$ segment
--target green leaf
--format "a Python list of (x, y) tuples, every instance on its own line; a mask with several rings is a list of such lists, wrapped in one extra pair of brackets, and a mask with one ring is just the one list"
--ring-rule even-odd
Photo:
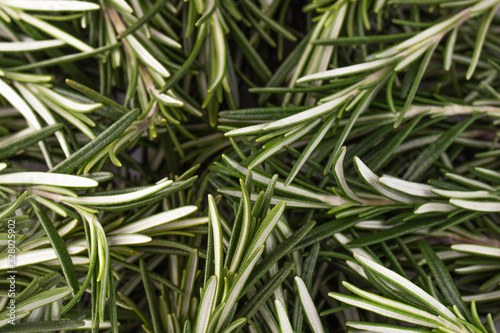
[(415, 328), (407, 328), (399, 326), (384, 324), (380, 324), (365, 322), (347, 322), (346, 325), (355, 329), (373, 332), (388, 333), (386, 332), (397, 333), (429, 333), (433, 331), (419, 329)]
[(165, 6), (166, 0), (162, 0), (157, 2), (152, 6), (151, 7), (148, 12), (143, 15), (135, 22), (131, 25), (124, 31), (120, 33), (117, 37), (117, 39), (119, 39), (123, 38), (132, 33), (133, 33), (142, 27), (147, 23)]
[(94, 156), (104, 149), (122, 134), (132, 123), (139, 116), (140, 112), (138, 108), (127, 113), (109, 127), (94, 139), (78, 150), (69, 157), (54, 167), (48, 172), (57, 173), (69, 173), (80, 167), (82, 165), (87, 162)]
[[(28, 251), (16, 254), (16, 267), (27, 266), (36, 263), (44, 262), (56, 259), (58, 258), (55, 250), (51, 248), (47, 249), (44, 249)], [(67, 250), (70, 255), (80, 253), (84, 251), (86, 247), (80, 246), (68, 246)], [(2, 256), (0, 259), (0, 270), (6, 269), (10, 269), (11, 267), (10, 263), (6, 256)]]
[(435, 311), (441, 316), (450, 320), (455, 320), (456, 316), (451, 311), (422, 289), (396, 273), (365, 257), (354, 254), (355, 259), (362, 264), (364, 268), (376, 274), (383, 279), (389, 282), (395, 286), (407, 292), (416, 299)]
[(85, 325), (85, 322), (81, 320), (74, 320), (64, 319), (62, 320), (45, 321), (27, 322), (19, 322), (14, 325), (9, 325), (6, 327), (0, 328), (0, 332), (7, 332), (11, 333), (22, 332), (20, 333), (29, 332), (52, 332), (62, 330), (67, 330), (76, 329), (80, 328)]
[(230, 324), (224, 329), (223, 333), (229, 333), (239, 329), (241, 327), (247, 322), (247, 319), (245, 318), (241, 318), (236, 320)]
[(473, 201), (458, 199), (450, 199), (450, 203), (453, 205), (470, 210), (486, 212), (500, 212), (500, 202), (483, 202)]
[[(16, 310), (20, 312), (29, 311), (36, 309), (45, 305), (50, 304), (66, 296), (72, 292), (72, 289), (69, 287), (59, 287), (61, 288), (56, 288), (49, 290), (41, 292), (30, 298), (17, 304), (16, 305)], [(4, 315), (3, 316), (0, 312), (0, 321)]]
[(499, 8), (499, 5), (494, 6), (488, 14), (481, 20), (481, 24), (478, 31), (476, 43), (470, 64), (466, 74), (466, 79), (469, 80), (472, 76), (477, 66), (486, 37), (487, 32), (490, 25)]
[(265, 14), (252, 2), (248, 0), (243, 0), (244, 5), (256, 16), (262, 20), (264, 22), (273, 30), (284, 37), (285, 38), (291, 41), (295, 41), (297, 40), (295, 36), (275, 21)]
[(159, 310), (156, 296), (154, 291), (152, 282), (147, 268), (145, 263), (142, 258), (140, 261), (140, 266), (142, 279), (144, 286), (145, 292), (149, 307), (152, 319), (153, 327), (155, 333), (159, 333), (163, 331), (160, 316), (161, 316)]
[(365, 182), (369, 185), (376, 191), (384, 196), (397, 202), (409, 204), (413, 204), (413, 199), (403, 194), (398, 193), (392, 190), (386, 188), (380, 184), (377, 176), (356, 156), (354, 159), (354, 164), (358, 173)]
[[(293, 185), (285, 186), (283, 181), (278, 180), (276, 184), (275, 190), (284, 193), (294, 196), (298, 196), (319, 201), (325, 203), (329, 204), (334, 206), (341, 205), (348, 202), (337, 196), (320, 194), (304, 189), (298, 186)], [(241, 178), (247, 174), (248, 170), (227, 156), (226, 155), (222, 155), (223, 160), (232, 168), (238, 172)], [(260, 185), (265, 186), (270, 182), (271, 178), (263, 174), (255, 169), (250, 172), (252, 172), (252, 178), (254, 182)]]
[(403, 193), (410, 195), (421, 197), (436, 197), (436, 194), (433, 193), (434, 187), (429, 185), (416, 183), (403, 180), (394, 177), (388, 176), (382, 176), (379, 180), (380, 183), (386, 186)]
[[(405, 103), (393, 127), (398, 127), (402, 123), (406, 113), (411, 106), (413, 102), (418, 89), (434, 52), (440, 40), (440, 36), (437, 35), (432, 42), (433, 44), (428, 48), (426, 53), (416, 73), (412, 83), (411, 88), (408, 94), (405, 99)], [(413, 181), (416, 178), (412, 178)]]
[(208, 197), (209, 207), (209, 218), (213, 236), (214, 255), (215, 275), (217, 279), (222, 281), (223, 278), (222, 273), (223, 263), (222, 240), (222, 234), (221, 223), (217, 209), (217, 207), (213, 196), (209, 195)]
[(413, 315), (420, 317), (431, 323), (439, 324), (438, 323), (439, 320), (437, 316), (426, 311), (420, 309), (416, 307), (406, 304), (381, 296), (368, 292), (356, 287), (349, 283), (344, 281), (342, 284), (350, 291), (358, 296), (376, 304), (381, 305), (389, 309), (398, 311), (399, 313), (403, 313), (410, 316)]
[(452, 250), (467, 253), (486, 256), (491, 257), (500, 257), (500, 250), (498, 247), (482, 245), (464, 244), (455, 244), (451, 246)]
[(355, 74), (378, 69), (383, 67), (393, 62), (395, 60), (390, 58), (388, 59), (381, 59), (368, 62), (335, 69), (308, 75), (301, 78), (297, 80), (297, 83), (302, 83), (319, 80), (331, 79), (340, 76), (344, 76), (348, 74)]
[(323, 139), (324, 137), (336, 121), (336, 115), (331, 115), (323, 124), (317, 132), (309, 142), (305, 149), (303, 151), (300, 157), (293, 166), (285, 182), (285, 186), (288, 186), (293, 180), (302, 167), (306, 162), (306, 161), (311, 155)]
[[(85, 52), (90, 52), (94, 50), (94, 49), (85, 43), (54, 26), (49, 24), (42, 20), (40, 20), (33, 16), (20, 11), (18, 14), (21, 20), (41, 30), (47, 34), (56, 38), (63, 41), (69, 45), (73, 46), (75, 48)], [(75, 2), (70, 1), (74, 6)], [(16, 3), (19, 1), (11, 1)], [(95, 4), (91, 4), (92, 6), (96, 6)], [(51, 6), (51, 11), (53, 6)]]
[[(0, 42), (0, 51), (3, 53), (24, 52), (37, 51), (61, 46), (65, 44), (62, 40), (40, 40), (38, 41), (31, 41), (9, 42)], [(12, 2), (17, 2), (16, 0)]]
[(246, 294), (251, 287), (267, 272), (284, 256), (290, 253), (296, 244), (298, 244), (309, 232), (315, 225), (315, 221), (311, 221), (306, 224), (297, 230), (277, 246), (265, 257), (258, 263), (249, 278), (246, 287), (242, 293)]
[(127, 113), (131, 111), (114, 101), (92, 89), (82, 84), (72, 80), (66, 78), (66, 83), (71, 87), (81, 93), (87, 96), (93, 100), (102, 104), (107, 105), (121, 113)]
[(429, 245), (421, 241), (419, 244), (422, 253), (443, 295), (451, 306), (456, 306), (460, 312), (468, 321), (472, 321), (472, 317), (470, 311), (465, 305), (461, 298), (461, 296), (457, 289), (453, 280), (446, 267)]
[(27, 0), (1, 0), (0, 3), (3, 5), (13, 8), (23, 9), (33, 11), (84, 11), (101, 9), (99, 5), (93, 3), (80, 1), (77, 2), (73, 1), (54, 1), (48, 0), (41, 4), (39, 1)]
[(350, 188), (347, 183), (346, 179), (344, 175), (344, 167), (343, 165), (346, 152), (346, 148), (344, 145), (339, 152), (334, 162), (334, 174), (338, 185), (341, 189), (345, 195), (354, 201), (359, 203), (362, 201)]
[(249, 259), (245, 262), (241, 268), (238, 273), (237, 279), (228, 291), (226, 297), (222, 300), (225, 304), (223, 308), (222, 312), (217, 324), (215, 331), (219, 331), (223, 326), (229, 315), (235, 306), (236, 301), (239, 297), (240, 293), (244, 286), (249, 276), (257, 261), (261, 256), (264, 250), (264, 246), (263, 245), (255, 251)]
[(270, 298), (277, 288), (281, 285), (294, 269), (293, 263), (287, 261), (283, 266), (278, 272), (273, 275), (265, 285), (260, 288), (256, 294), (252, 296), (252, 297), (236, 316), (236, 317), (240, 317), (250, 319), (254, 316), (262, 305)]
[(252, 240), (249, 245), (246, 253), (242, 263), (247, 263), (248, 260), (253, 257), (254, 253), (263, 245), (278, 222), (282, 215), (286, 206), (286, 201), (282, 201), (272, 209), (267, 215), (257, 230), (254, 234)]
[(0, 220), (1, 220), (7, 217), (15, 211), (24, 201), (28, 193), (28, 192), (25, 191), (14, 201), (5, 208), (0, 212)]
[(100, 184), (93, 179), (77, 176), (68, 175), (60, 173), (55, 173), (51, 174), (43, 172), (15, 172), (6, 174), (0, 175), (0, 184), (17, 185), (43, 185), (56, 186), (71, 187), (84, 188), (96, 186)]
[[(243, 213), (241, 227), (237, 243), (235, 252), (229, 268), (229, 273), (233, 273), (236, 272), (239, 266), (240, 262), (243, 258), (244, 252), (247, 248), (248, 242), (250, 237), (251, 219), (251, 207), (249, 195), (246, 186), (244, 182), (240, 178), (240, 184), (242, 192), (242, 199)], [(234, 234), (234, 228), (233, 231)]]
[(21, 137), (4, 142), (0, 143), (0, 159), (8, 158), (17, 154), (26, 148), (30, 147), (34, 144), (51, 136), (56, 132), (60, 130), (63, 126), (60, 124), (53, 124), (32, 132)]
[(449, 147), (458, 136), (480, 116), (478, 113), (455, 125), (440, 135), (438, 139), (433, 144), (428, 146), (412, 163), (405, 172), (403, 178), (410, 181), (414, 181), (420, 178)]
[(275, 304), (276, 310), (278, 316), (280, 328), (281, 332), (286, 333), (293, 333), (292, 327), (288, 317), (287, 312), (283, 305), (279, 300), (275, 300)]
[(254, 69), (256, 74), (265, 82), (270, 80), (272, 73), (265, 62), (264, 62), (259, 54), (251, 44), (235, 22), (230, 18), (226, 17), (225, 21), (232, 33), (235, 41), (238, 45), (249, 64)]
[(61, 265), (61, 268), (68, 284), (73, 290), (73, 295), (75, 295), (80, 289), (75, 269), (71, 260), (70, 256), (64, 243), (61, 237), (58, 233), (52, 222), (45, 213), (36, 202), (30, 202), (47, 235)]
[[(449, 222), (450, 219), (446, 218), (436, 219), (438, 218), (421, 217), (421, 218), (412, 220), (393, 227), (391, 229), (385, 230), (369, 235), (365, 237), (356, 239), (351, 242), (346, 246), (354, 248), (367, 246), (391, 239), (427, 228), (440, 225)], [(478, 215), (476, 213), (468, 213), (452, 220), (457, 223), (470, 219)]]
[(304, 125), (291, 135), (280, 138), (278, 140), (274, 141), (268, 146), (248, 165), (249, 170), (254, 168), (272, 156), (277, 153), (284, 147), (291, 144), (310, 132), (310, 131), (320, 123), (320, 119), (316, 120)]
[(296, 276), (295, 279), (295, 283), (297, 287), (300, 300), (303, 310), (305, 314), (310, 327), (313, 332), (318, 333), (324, 332), (320, 319), (313, 301), (303, 281), (300, 277)]

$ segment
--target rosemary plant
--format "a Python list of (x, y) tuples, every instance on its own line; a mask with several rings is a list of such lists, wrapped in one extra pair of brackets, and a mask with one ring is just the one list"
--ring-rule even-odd
[(145, 332), (149, 333), (290, 332), (391, 332), (496, 333), (500, 322), (500, 131), (500, 33), (499, 0), (143, 0), (82, 0), (54, 1), (0, 0), (0, 332)]

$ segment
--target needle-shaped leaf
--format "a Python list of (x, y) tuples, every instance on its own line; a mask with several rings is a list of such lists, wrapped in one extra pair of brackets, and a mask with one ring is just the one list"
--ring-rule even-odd
[(131, 25), (124, 31), (120, 33), (117, 37), (117, 39), (119, 39), (123, 38), (132, 33), (133, 33), (139, 29), (144, 26), (165, 6), (166, 0), (162, 0), (157, 2), (149, 9), (149, 10), (146, 14), (142, 15), (138, 20)]
[[(61, 299), (71, 293), (72, 289), (69, 287), (59, 287), (61, 288), (56, 288), (49, 290), (41, 292), (35, 296), (23, 301), (16, 305), (16, 310), (20, 312), (29, 311), (33, 310)], [(0, 313), (0, 320), (2, 319)]]
[[(32, 41), (10, 42), (0, 42), (0, 52), (5, 53), (23, 52), (36, 51), (57, 47), (59, 47), (65, 44), (62, 40), (41, 40), (37, 41)], [(17, 2), (16, 0), (12, 2)]]
[(109, 98), (86, 86), (73, 80), (67, 79), (66, 82), (69, 86), (81, 93), (87, 96), (93, 100), (101, 103), (105, 105), (109, 106), (115, 110), (117, 110), (121, 114), (129, 112), (130, 110), (121, 105)]
[(449, 305), (457, 307), (460, 312), (468, 321), (472, 321), (472, 316), (469, 310), (465, 305), (459, 293), (453, 280), (446, 267), (433, 250), (427, 243), (420, 242), (420, 248), (423, 255), (442, 293), (448, 302)]
[(415, 214), (421, 214), (433, 212), (449, 212), (453, 211), (457, 209), (455, 206), (445, 203), (433, 202), (428, 202), (430, 203), (425, 203), (417, 207), (414, 211)]
[(476, 201), (457, 199), (450, 199), (450, 203), (455, 206), (467, 209), (469, 210), (487, 212), (500, 212), (500, 202), (492, 202)]
[[(31, 15), (25, 13), (21, 11), (18, 14), (21, 19), (25, 22), (41, 30), (47, 34), (53, 36), (53, 37), (63, 41), (68, 44), (82, 51), (86, 52), (90, 52), (94, 50), (92, 47), (71, 35), (50, 24)], [(79, 2), (70, 1), (74, 4)], [(16, 3), (19, 1), (11, 1)], [(38, 3), (40, 1), (35, 1)]]
[(394, 59), (390, 58), (388, 59), (381, 59), (368, 62), (335, 69), (308, 75), (301, 78), (297, 80), (297, 83), (303, 83), (313, 81), (329, 79), (350, 74), (361, 73), (372, 70), (375, 70), (394, 62)]
[[(395, 226), (389, 229), (380, 231), (366, 236), (366, 237), (355, 239), (346, 246), (354, 248), (367, 246), (398, 237), (427, 228), (440, 225), (451, 221), (447, 218), (430, 218), (422, 216), (422, 217)], [(454, 217), (453, 221), (457, 223), (464, 221), (476, 216), (477, 213), (468, 213), (458, 217)]]
[[(467, 9), (439, 23), (425, 30), (413, 37), (401, 43), (396, 46), (396, 50), (404, 50), (409, 48), (412, 46), (422, 42), (442, 33), (452, 28), (471, 13)], [(382, 57), (382, 54), (378, 55)]]
[(361, 202), (361, 200), (348, 185), (344, 173), (344, 159), (346, 152), (346, 147), (344, 146), (340, 150), (336, 159), (334, 163), (334, 173), (337, 183), (345, 195), (351, 199), (356, 202)]
[(82, 11), (97, 10), (101, 7), (98, 5), (90, 2), (78, 1), (59, 1), (46, 0), (42, 2), (38, 1), (28, 0), (0, 0), (0, 4), (3, 5), (14, 8), (23, 9), (33, 11), (48, 11), (52, 12), (57, 11)]
[(247, 319), (245, 318), (241, 318), (239, 319), (238, 319), (229, 324), (222, 332), (223, 333), (229, 333), (234, 331), (238, 331), (247, 321)]
[(242, 294), (246, 294), (249, 289), (266, 273), (270, 270), (272, 266), (276, 264), (280, 259), (292, 251), (297, 244), (302, 240), (315, 225), (315, 221), (311, 221), (300, 228), (282, 242), (277, 246), (265, 257), (258, 263), (249, 278), (246, 286)]
[(297, 287), (300, 300), (303, 310), (308, 322), (312, 332), (316, 333), (320, 333), (325, 332), (322, 325), (314, 303), (304, 282), (300, 277), (296, 276), (295, 279), (295, 283)]
[(248, 0), (243, 0), (244, 4), (248, 7), (250, 11), (263, 21), (273, 30), (284, 37), (292, 41), (297, 41), (296, 37), (292, 34), (286, 29), (282, 27), (282, 26), (265, 14), (252, 2)]
[(415, 196), (424, 197), (437, 197), (433, 192), (434, 187), (429, 185), (416, 183), (403, 180), (394, 177), (388, 176), (382, 176), (379, 180), (380, 183), (388, 187), (403, 193)]
[(21, 113), (28, 123), (31, 128), (37, 129), (41, 129), (40, 123), (31, 109), (27, 104), (23, 98), (9, 85), (7, 83), (0, 79), (0, 94), (6, 98), (9, 103), (13, 106)]
[[(49, 249), (45, 249), (29, 251), (17, 254), (16, 257), (16, 267), (19, 267), (28, 265), (47, 261), (57, 259), (57, 255), (54, 249), (50, 248)], [(86, 247), (80, 246), (68, 246), (67, 250), (70, 255), (79, 253), (84, 251)], [(8, 257), (3, 258), (3, 256), (0, 260), (0, 269), (11, 269), (10, 261), (6, 258)], [(70, 290), (71, 293), (71, 287)]]
[(476, 39), (476, 43), (470, 64), (466, 74), (466, 79), (469, 80), (474, 73), (478, 63), (488, 31), (488, 29), (492, 21), (498, 10), (499, 6), (497, 5), (491, 9), (489, 13), (485, 15), (485, 17), (481, 20), (481, 24), (478, 31)]
[(366, 322), (347, 322), (346, 325), (353, 328), (360, 330), (369, 332), (382, 333), (429, 333), (433, 331), (414, 328), (407, 328), (400, 326), (386, 324), (382, 324)]
[(57, 230), (46, 214), (36, 202), (30, 202), (47, 235), (61, 265), (61, 268), (69, 286), (73, 289), (73, 295), (75, 295), (80, 289), (75, 269), (72, 262), (66, 246), (63, 240), (57, 231)]
[(102, 104), (100, 103), (87, 104), (81, 103), (66, 97), (50, 89), (46, 88), (41, 85), (36, 85), (36, 89), (49, 98), (53, 101), (61, 106), (71, 110), (75, 112), (81, 112), (83, 113), (90, 112), (102, 107)]
[(104, 149), (122, 134), (132, 123), (139, 116), (140, 112), (137, 108), (127, 113), (109, 127), (98, 136), (49, 171), (53, 173), (59, 172), (60, 173), (68, 173), (73, 171), (91, 159), (95, 155)]
[(214, 255), (215, 275), (217, 278), (217, 280), (222, 280), (223, 257), (222, 246), (222, 234), (221, 223), (219, 215), (215, 201), (212, 195), (208, 195), (209, 209), (209, 218), (213, 236)]
[(85, 321), (79, 320), (63, 319), (61, 320), (55, 320), (45, 321), (41, 320), (34, 322), (19, 322), (14, 325), (10, 325), (5, 327), (0, 328), (0, 333), (11, 333), (40, 332), (49, 332), (53, 331), (66, 330), (77, 329), (81, 328), (85, 325)]
[(443, 197), (454, 198), (486, 198), (491, 197), (490, 192), (486, 191), (461, 191), (445, 190), (433, 188), (431, 191), (436, 194)]
[(15, 155), (23, 150), (28, 147), (34, 144), (51, 136), (62, 128), (62, 124), (53, 124), (27, 134), (15, 139), (9, 140), (6, 142), (0, 142), (0, 159), (4, 159)]
[(256, 263), (261, 256), (264, 250), (264, 246), (263, 245), (255, 251), (254, 251), (251, 257), (245, 262), (241, 268), (238, 273), (237, 279), (227, 292), (226, 298), (224, 300), (225, 305), (224, 306), (216, 327), (215, 331), (219, 331), (222, 327), (227, 319), (231, 311), (233, 311), (236, 302), (240, 295), (240, 293), (244, 286), (250, 274)]
[(0, 212), (0, 220), (1, 220), (13, 213), (24, 201), (28, 193), (28, 192), (25, 191), (14, 201), (2, 210)]
[(275, 300), (275, 306), (279, 322), (279, 325), (282, 333), (293, 333), (292, 327), (288, 317), (287, 312), (280, 300)]
[(146, 65), (164, 77), (169, 77), (170, 75), (169, 71), (132, 35), (125, 36), (125, 39), (130, 46), (130, 47), (140, 60)]
[(389, 160), (396, 150), (400, 147), (403, 142), (412, 132), (416, 126), (421, 120), (425, 114), (421, 114), (414, 119), (410, 122), (402, 129), (398, 133), (393, 136), (386, 139), (387, 143), (377, 151), (377, 153), (367, 164), (372, 170), (376, 171), (385, 164), (387, 160)]
[(411, 88), (405, 98), (405, 102), (394, 125), (395, 128), (400, 126), (403, 121), (407, 111), (409, 110), (412, 104), (423, 77), (429, 64), (433, 54), (440, 40), (441, 36), (437, 35), (428, 42), (433, 44), (428, 48), (423, 59), (418, 68), (415, 74), (415, 77), (412, 77), (413, 80), (411, 84)]
[[(133, 200), (122, 204), (118, 203), (109, 204), (105, 206), (98, 206), (102, 210), (115, 210), (120, 211), (137, 208), (143, 207), (146, 205), (156, 203), (168, 196), (179, 192), (184, 190), (192, 185), (197, 178), (196, 176), (189, 179), (189, 180), (173, 182), (170, 186), (165, 187), (164, 189), (138, 200)], [(130, 188), (124, 192), (116, 191), (120, 193), (124, 193), (133, 192), (137, 190), (137, 189), (130, 190)], [(162, 227), (170, 228), (166, 226)]]
[(114, 230), (109, 234), (128, 233), (138, 233), (143, 231), (161, 226), (165, 224), (169, 224), (196, 211), (197, 207), (195, 206), (186, 206), (184, 207), (180, 207), (147, 217), (123, 226)]
[(354, 254), (354, 257), (362, 264), (364, 268), (373, 272), (382, 278), (395, 286), (404, 290), (424, 304), (428, 306), (442, 316), (451, 320), (455, 320), (456, 316), (446, 307), (422, 289), (403, 277), (368, 258)]
[[(305, 122), (306, 121), (317, 118), (334, 110), (339, 107), (345, 102), (353, 96), (353, 92), (347, 92), (339, 97), (314, 107), (310, 109), (282, 119), (270, 123), (265, 125), (263, 129), (267, 131), (268, 130), (274, 130), (286, 127)], [(231, 131), (226, 135), (230, 135)]]
[(189, 257), (186, 267), (187, 267), (186, 273), (184, 277), (183, 284), (183, 288), (184, 292), (182, 296), (181, 295), (180, 310), (181, 316), (188, 314), (189, 307), (192, 300), (193, 293), (197, 291), (194, 290), (196, 280), (198, 265), (198, 251), (194, 250)]
[(207, 21), (208, 21), (217, 8), (218, 6), (218, 1), (216, 0), (207, 0), (205, 4), (205, 9), (202, 15), (198, 21), (194, 24), (198, 27), (200, 26)]
[(158, 93), (157, 91), (153, 91), (153, 93), (156, 99), (161, 103), (168, 106), (180, 107), (184, 106), (184, 103), (166, 94), (162, 93)]
[(317, 120), (305, 125), (293, 134), (279, 139), (274, 142), (268, 146), (249, 164), (248, 168), (252, 169), (260, 164), (264, 161), (278, 152), (284, 147), (291, 144), (310, 132), (312, 129), (320, 123), (320, 119)]
[(162, 332), (162, 328), (160, 316), (161, 316), (159, 311), (157, 299), (154, 291), (153, 286), (145, 261), (142, 258), (140, 261), (140, 265), (142, 280), (147, 300), (151, 315), (152, 319), (153, 327), (155, 333), (159, 333)]
[(238, 26), (231, 18), (227, 18), (226, 23), (231, 31), (236, 42), (240, 48), (241, 51), (247, 60), (249, 64), (255, 71), (256, 75), (258, 75), (262, 80), (266, 82), (271, 79), (272, 73), (265, 62), (264, 62), (259, 54), (255, 49), (250, 43), (245, 35)]
[(258, 291), (248, 302), (241, 310), (236, 316), (249, 319), (253, 317), (257, 312), (262, 305), (272, 296), (275, 291), (284, 281), (290, 274), (294, 268), (294, 263), (288, 262), (276, 273), (271, 277), (267, 283), (263, 286)]
[(455, 244), (450, 247), (455, 251), (456, 251), (473, 254), (486, 256), (493, 257), (500, 257), (500, 248), (492, 246), (481, 245), (467, 244)]
[(437, 316), (426, 311), (420, 309), (416, 307), (381, 296), (363, 290), (349, 283), (344, 281), (342, 284), (350, 291), (358, 296), (370, 301), (405, 313), (409, 315), (413, 314), (418, 316), (424, 318), (430, 322), (434, 322), (438, 325), (438, 320)]
[(271, 210), (267, 215), (253, 236), (252, 240), (248, 247), (247, 252), (242, 262), (245, 263), (252, 258), (254, 253), (263, 245), (278, 222), (285, 209), (286, 205), (286, 201), (282, 201)]
[(323, 124), (310, 141), (304, 150), (299, 158), (293, 166), (285, 182), (285, 186), (289, 185), (293, 180), (302, 167), (306, 162), (317, 147), (320, 144), (324, 137), (336, 121), (336, 115), (331, 115)]
[(239, 266), (240, 262), (243, 258), (245, 250), (246, 250), (248, 245), (248, 241), (250, 237), (251, 223), (251, 205), (249, 195), (244, 181), (240, 179), (240, 185), (242, 192), (242, 199), (243, 213), (241, 227), (239, 236), (236, 248), (231, 264), (229, 268), (229, 272), (232, 273), (236, 272)]
[[(337, 196), (329, 195), (319, 194), (302, 188), (298, 186), (293, 185), (285, 186), (283, 181), (278, 180), (275, 187), (275, 190), (290, 195), (303, 197), (315, 200), (336, 206), (347, 202), (349, 202)], [(248, 173), (248, 169), (242, 166), (224, 154), (222, 157), (225, 162), (231, 167), (235, 169), (240, 175), (240, 177), (244, 177)], [(252, 177), (253, 181), (260, 185), (267, 186), (271, 180), (271, 178), (264, 175), (256, 169), (252, 169)]]
[(209, 94), (213, 92), (221, 83), (226, 71), (226, 47), (222, 25), (220, 16), (216, 13), (214, 13), (211, 18), (211, 22), (213, 27), (212, 38), (212, 44), (215, 50), (216, 63), (215, 66), (215, 74), (212, 80), (209, 84), (207, 90)]
[(414, 181), (420, 178), (433, 164), (448, 148), (458, 136), (480, 116), (478, 114), (472, 116), (465, 120), (455, 125), (441, 134), (437, 140), (431, 145), (430, 145), (423, 151), (419, 155), (408, 168), (404, 174), (403, 178), (410, 181)]
[[(59, 200), (63, 202), (82, 205), (103, 206), (110, 204), (120, 204), (137, 201), (142, 198), (146, 197), (158, 192), (172, 184), (172, 181), (170, 180), (163, 179), (155, 185), (149, 187), (142, 190), (132, 192), (123, 194), (112, 195), (102, 196), (81, 196), (76, 198), (70, 197), (60, 197)], [(138, 229), (134, 229), (134, 231), (142, 231)], [(189, 209), (193, 207), (189, 207)]]
[(413, 200), (407, 196), (396, 192), (385, 187), (380, 184), (378, 178), (358, 157), (354, 157), (354, 163), (359, 175), (364, 179), (366, 183), (372, 187), (379, 193), (387, 197), (388, 198), (398, 202), (410, 204), (413, 203)]
[(51, 174), (42, 172), (19, 172), (0, 175), (0, 184), (17, 185), (45, 185), (67, 187), (86, 188), (95, 187), (99, 184), (94, 180), (89, 178), (58, 173)]

